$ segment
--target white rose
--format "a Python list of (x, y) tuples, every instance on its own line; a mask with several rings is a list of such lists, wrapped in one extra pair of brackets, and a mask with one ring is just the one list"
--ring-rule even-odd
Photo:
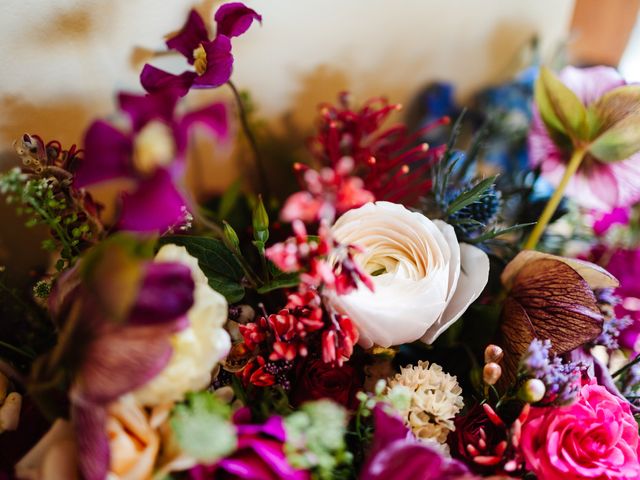
[(360, 334), (359, 344), (367, 349), (375, 344), (384, 347), (420, 340), (430, 344), (455, 321), (481, 293), (488, 281), (489, 259), (483, 251), (471, 245), (458, 243), (453, 227), (440, 220), (432, 221), (420, 213), (408, 211), (404, 206), (388, 202), (375, 202), (349, 211), (339, 218), (332, 229), (334, 237), (342, 243), (359, 245), (364, 251), (355, 255), (355, 260), (372, 278), (375, 289), (371, 291), (363, 285), (348, 295), (331, 295), (329, 301), (338, 311), (347, 315), (355, 322)]
[(173, 245), (165, 245), (158, 252), (155, 261), (170, 261), (183, 263), (191, 269), (195, 284), (194, 303), (188, 313), (189, 327), (173, 335), (171, 339), (173, 350), (172, 358), (162, 372), (134, 393), (136, 399), (141, 405), (150, 406), (182, 400), (187, 392), (201, 390), (209, 385), (212, 371), (216, 364), (226, 356), (230, 348), (230, 337), (223, 327), (227, 319), (228, 307), (225, 298), (209, 286), (206, 277), (198, 265), (197, 259), (191, 256), (184, 247)]

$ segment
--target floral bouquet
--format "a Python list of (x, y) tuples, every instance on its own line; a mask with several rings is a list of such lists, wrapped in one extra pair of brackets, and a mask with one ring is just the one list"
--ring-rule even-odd
[[(26, 292), (2, 283), (3, 338), (0, 344), (0, 438), (4, 478), (37, 479), (365, 479), (475, 479), (479, 478), (640, 479), (639, 439), (640, 267), (638, 208), (640, 197), (640, 86), (627, 84), (611, 67), (565, 68), (557, 75), (543, 67), (480, 96), (470, 115), (438, 116), (432, 109), (413, 125), (389, 122), (400, 107), (378, 97), (356, 107), (347, 93), (320, 108), (316, 130), (303, 154), (290, 148), (273, 153), (273, 135), (258, 122), (248, 96), (232, 84), (232, 42), (263, 18), (240, 2), (218, 8), (212, 26), (193, 10), (180, 31), (166, 40), (167, 49), (186, 57), (186, 71), (176, 75), (146, 64), (139, 77), (146, 94), (119, 93), (117, 114), (88, 125), (81, 150), (26, 133), (14, 143), (21, 164), (0, 177), (0, 190), (28, 223), (49, 233), (43, 244), (53, 260)], [(239, 152), (256, 163), (249, 173), (220, 196), (198, 202), (183, 185), (195, 128), (221, 142), (234, 138), (237, 116)], [(218, 102), (191, 109), (185, 101), (193, 89), (229, 88), (235, 103)], [(91, 186), (106, 182), (117, 185), (118, 196), (105, 206), (92, 196)]]

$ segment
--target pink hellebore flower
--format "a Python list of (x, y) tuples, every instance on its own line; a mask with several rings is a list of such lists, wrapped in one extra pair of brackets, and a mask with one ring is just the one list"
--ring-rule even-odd
[(178, 34), (166, 41), (167, 47), (180, 53), (185, 56), (189, 64), (193, 65), (193, 70), (189, 70), (177, 75), (166, 72), (148, 64), (144, 67), (140, 78), (142, 85), (148, 92), (173, 91), (181, 96), (186, 94), (191, 88), (215, 88), (227, 82), (231, 76), (233, 64), (233, 57), (231, 51), (231, 38), (241, 35), (247, 31), (254, 20), (261, 21), (262, 17), (253, 10), (238, 2), (225, 4), (218, 9), (215, 15), (215, 19), (217, 26), (216, 36), (211, 40), (203, 19), (195, 10), (191, 11), (185, 24)]
[[(616, 207), (627, 207), (640, 200), (640, 151), (625, 160), (607, 163), (599, 160), (591, 155), (587, 156), (576, 174), (570, 180), (565, 193), (583, 207), (607, 212)], [(535, 167), (541, 166), (543, 177), (555, 186), (558, 185), (564, 173), (571, 152), (559, 147), (550, 136), (536, 107), (534, 109), (533, 123), (528, 139), (530, 163)], [(581, 69), (573, 67), (566, 67), (559, 74), (560, 80), (577, 95), (587, 108), (609, 90), (626, 85), (625, 81), (615, 69), (601, 66)]]
[(129, 119), (129, 128), (123, 130), (103, 120), (98, 120), (91, 124), (85, 135), (84, 144), (84, 157), (74, 177), (74, 185), (79, 188), (111, 180), (127, 179), (134, 187), (122, 195), (122, 209), (118, 225), (120, 229), (132, 231), (163, 231), (183, 222), (186, 212), (186, 201), (176, 185), (184, 172), (188, 134), (192, 126), (197, 123), (202, 124), (220, 138), (226, 137), (228, 129), (226, 107), (221, 103), (216, 103), (199, 110), (178, 117), (174, 112), (178, 97), (170, 93), (141, 96), (123, 93), (119, 95), (119, 107)]

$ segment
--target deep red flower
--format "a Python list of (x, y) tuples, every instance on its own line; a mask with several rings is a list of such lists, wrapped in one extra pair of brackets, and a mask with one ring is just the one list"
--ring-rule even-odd
[(359, 405), (355, 395), (362, 388), (363, 380), (363, 373), (356, 368), (351, 362), (346, 363), (339, 367), (328, 364), (319, 359), (315, 359), (300, 363), (296, 371), (296, 376), (293, 390), (290, 396), (293, 405), (297, 406), (307, 401), (328, 398), (350, 409), (354, 409)]

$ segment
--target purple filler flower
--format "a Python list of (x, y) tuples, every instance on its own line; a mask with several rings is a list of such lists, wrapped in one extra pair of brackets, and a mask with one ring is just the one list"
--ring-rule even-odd
[(68, 359), (66, 365), (61, 365), (74, 373), (70, 394), (72, 419), (76, 430), (79, 466), (85, 480), (103, 480), (108, 472), (110, 455), (105, 427), (107, 406), (122, 395), (134, 390), (155, 377), (167, 364), (172, 354), (171, 335), (189, 325), (186, 314), (193, 303), (194, 282), (189, 267), (178, 263), (146, 261), (137, 257), (122, 236), (99, 245), (75, 268), (62, 274), (50, 296), (50, 310), (67, 342), (55, 348), (66, 351), (61, 357)]
[(190, 470), (190, 477), (195, 480), (211, 480), (215, 478), (263, 480), (307, 480), (311, 477), (307, 471), (294, 469), (287, 461), (284, 451), (286, 436), (282, 418), (277, 416), (272, 416), (263, 424), (252, 423), (250, 410), (245, 407), (236, 412), (233, 419), (237, 429), (238, 443), (237, 450), (231, 455), (210, 466), (198, 466)]
[[(566, 190), (566, 195), (572, 198), (583, 207), (607, 212), (616, 207), (626, 207), (640, 200), (640, 153), (636, 153), (626, 160), (607, 163), (590, 156), (584, 160), (578, 172), (571, 179)], [(530, 163), (535, 167), (540, 166), (545, 179), (557, 187), (563, 175), (570, 152), (559, 147), (552, 139), (543, 123), (538, 110), (534, 108), (533, 122), (528, 139)], [(605, 92), (627, 84), (615, 69), (608, 67), (595, 67), (582, 69), (567, 67), (560, 72), (559, 77), (566, 86), (572, 90), (587, 107), (598, 100)]]
[(374, 409), (373, 415), (375, 426), (375, 432), (369, 455), (364, 465), (360, 476), (361, 480), (384, 480), (393, 478), (402, 479), (431, 480), (463, 480), (475, 478), (461, 462), (447, 458), (437, 451), (416, 439), (407, 428), (400, 418), (389, 415), (379, 406)]
[(220, 138), (226, 137), (228, 129), (226, 107), (220, 102), (182, 116), (176, 116), (174, 112), (178, 98), (175, 94), (167, 93), (141, 96), (123, 93), (119, 95), (119, 106), (129, 121), (129, 129), (123, 130), (103, 120), (95, 121), (86, 132), (84, 143), (84, 158), (74, 177), (75, 186), (79, 188), (102, 182), (118, 179), (126, 179), (134, 187), (122, 194), (122, 209), (118, 225), (120, 229), (134, 231), (162, 231), (183, 221), (187, 203), (176, 185), (184, 173), (186, 149), (189, 131), (194, 124), (198, 123), (203, 125)]
[(563, 363), (561, 358), (550, 354), (551, 341), (534, 339), (531, 343), (520, 364), (520, 374), (541, 380), (547, 389), (542, 402), (546, 404), (563, 405), (572, 403), (580, 391), (582, 371), (579, 364), (571, 362)]
[(231, 51), (231, 38), (238, 36), (246, 32), (254, 20), (261, 22), (262, 17), (253, 10), (240, 3), (229, 3), (221, 6), (214, 15), (217, 26), (216, 35), (211, 41), (203, 19), (195, 10), (191, 11), (185, 24), (179, 33), (167, 40), (166, 44), (169, 49), (174, 50), (182, 54), (193, 67), (193, 71), (186, 71), (179, 75), (169, 73), (147, 64), (143, 69), (140, 79), (143, 86), (148, 92), (154, 92), (170, 90), (180, 95), (184, 95), (192, 88), (215, 88), (227, 82), (231, 76), (233, 64), (233, 57)]

